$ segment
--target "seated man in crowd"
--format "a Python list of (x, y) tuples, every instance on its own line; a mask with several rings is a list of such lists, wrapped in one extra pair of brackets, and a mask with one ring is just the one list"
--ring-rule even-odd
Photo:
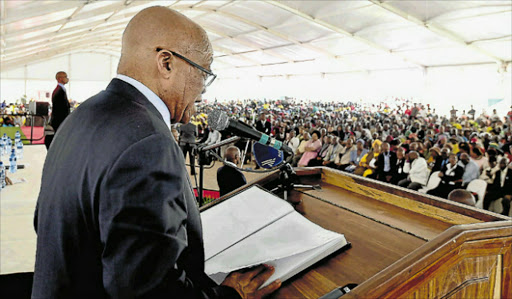
[(231, 146), (226, 149), (225, 156), (226, 164), (217, 170), (217, 179), (218, 185), (220, 189), (220, 197), (246, 184), (246, 179), (243, 173), (239, 171), (236, 167), (240, 162), (240, 151), (236, 146)]
[(355, 150), (356, 150), (356, 148), (353, 144), (352, 138), (348, 138), (345, 142), (340, 138), (338, 142), (340, 146), (336, 154), (334, 162), (332, 164), (328, 164), (329, 167), (334, 168), (341, 170), (344, 170), (346, 167), (350, 165), (351, 152)]
[(462, 178), (464, 171), (463, 167), (458, 164), (458, 160), (456, 154), (452, 153), (449, 156), (449, 163), (444, 165), (442, 169), (439, 174), (441, 181), (439, 185), (434, 189), (427, 192), (428, 194), (433, 195), (444, 198), (446, 198), (451, 191), (455, 189), (461, 188), (462, 184)]
[(294, 153), (296, 152), (300, 144), (300, 141), (298, 137), (296, 137), (296, 133), (295, 130), (292, 130), (288, 133), (287, 138), (284, 143), (286, 145), (290, 147)]
[(330, 165), (328, 164), (334, 163), (335, 157), (336, 159), (336, 155), (339, 151), (339, 148), (343, 147), (339, 144), (339, 137), (335, 136), (332, 136), (331, 142), (331, 146), (330, 146), (328, 151), (325, 157), (324, 157), (322, 165), (325, 166)]
[(368, 150), (364, 148), (365, 142), (364, 140), (360, 139), (358, 139), (356, 143), (356, 149), (352, 151), (351, 152), (350, 159), (349, 163), (350, 163), (344, 170), (351, 173), (356, 169), (360, 162), (362, 158), (368, 151)]
[(378, 157), (376, 165), (376, 178), (381, 181), (391, 183), (392, 175), (395, 171), (396, 163), (397, 158), (396, 153), (389, 151), (389, 143), (385, 142), (381, 145), (381, 153)]
[(407, 178), (402, 180), (397, 184), (402, 187), (403, 187), (417, 191), (418, 190), (427, 184), (428, 179), (429, 175), (429, 170), (426, 162), (424, 158), (420, 156), (416, 151), (411, 151), (408, 155), (408, 159), (405, 163), (404, 168), (404, 173), (408, 174)]
[(405, 163), (407, 159), (405, 156), (405, 150), (403, 147), (399, 147), (396, 151), (397, 158), (395, 166), (394, 171), (392, 174), (392, 178), (391, 183), (397, 185), (402, 180), (407, 178), (408, 174), (404, 173), (404, 169)]
[(510, 207), (510, 198), (512, 195), (512, 170), (507, 166), (509, 162), (507, 158), (501, 158), (498, 165), (499, 167), (493, 174), (492, 182), (487, 188), (487, 193), (484, 199), (484, 209), (489, 209), (490, 203), (500, 198), (503, 198), (502, 202), (503, 206), (502, 215), (508, 215)]
[(490, 157), (488, 162), (488, 166), (483, 169), (482, 173), (479, 178), (485, 181), (489, 184), (492, 184), (493, 180), (493, 176), (495, 172), (499, 170), (496, 157), (492, 156), (494, 157)]
[(472, 181), (479, 178), (480, 174), (479, 166), (471, 159), (470, 158), (469, 154), (463, 152), (460, 156), (461, 163), (464, 168), (463, 181), (463, 185), (461, 185), (465, 188)]
[(446, 148), (442, 148), (440, 152), (441, 154), (441, 162), (434, 165), (431, 171), (432, 173), (437, 171), (441, 171), (446, 164), (449, 164), (449, 161), (450, 149), (445, 147)]
[[(328, 156), (328, 152), (332, 149), (333, 145), (332, 142), (333, 136), (329, 135), (325, 135), (322, 139), (322, 146), (318, 154), (315, 158), (310, 160), (307, 165), (308, 166), (312, 167), (313, 166), (319, 166), (323, 165), (323, 163), (324, 159)], [(321, 130), (321, 132), (325, 131), (326, 130)]]
[(452, 191), (451, 191), (448, 196), (448, 200), (449, 200), (464, 204), (475, 207), (476, 203), (475, 199), (472, 193), (464, 189), (456, 189)]

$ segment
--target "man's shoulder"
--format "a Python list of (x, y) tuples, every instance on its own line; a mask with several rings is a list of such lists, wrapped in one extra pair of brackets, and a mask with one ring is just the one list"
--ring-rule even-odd
[(219, 174), (219, 173), (224, 175), (228, 175), (234, 173), (241, 173), (238, 169), (225, 165), (223, 165), (217, 170), (217, 174)]
[[(107, 132), (118, 132), (118, 139), (124, 138), (133, 140), (140, 139), (153, 134), (157, 134), (170, 135), (170, 131), (159, 115), (155, 111), (151, 111), (149, 105), (144, 105), (134, 100), (112, 92), (108, 90), (104, 90), (82, 103), (69, 117), (69, 121), (70, 125), (81, 127), (87, 127), (89, 131), (94, 131), (100, 133), (97, 137), (105, 136)], [(130, 132), (130, 134), (119, 134), (119, 132)]]

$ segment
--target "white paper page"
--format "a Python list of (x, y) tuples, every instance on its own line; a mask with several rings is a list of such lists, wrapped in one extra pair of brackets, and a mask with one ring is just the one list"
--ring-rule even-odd
[(293, 207), (290, 204), (275, 196), (255, 186), (201, 213), (203, 229), (203, 236), (206, 260), (225, 249), (279, 218), (294, 211)]
[[(347, 244), (346, 240), (342, 234), (339, 237), (324, 245), (314, 249), (305, 252), (281, 259), (265, 263), (274, 266), (276, 272), (259, 288), (262, 288), (279, 278), (283, 282), (285, 281), (295, 274), (301, 271), (334, 252)], [(213, 280), (219, 284), (223, 282), (225, 278), (229, 273), (218, 273), (210, 276)]]
[(259, 264), (264, 263), (298, 254), (319, 247), (336, 239), (339, 239), (342, 235), (325, 229), (311, 222), (298, 213), (294, 211), (239, 243), (231, 247), (205, 262), (205, 272), (209, 275), (221, 272), (225, 273)]

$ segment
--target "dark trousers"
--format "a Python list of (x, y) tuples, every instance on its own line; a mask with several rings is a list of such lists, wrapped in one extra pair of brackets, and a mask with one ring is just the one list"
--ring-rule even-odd
[(307, 166), (310, 167), (318, 166), (322, 166), (323, 164), (323, 159), (322, 157), (318, 157), (314, 159), (312, 159), (309, 161)]
[(509, 195), (498, 187), (498, 188), (494, 187), (494, 185), (491, 185), (487, 192), (487, 193), (484, 198), (484, 202), (483, 205), (484, 209), (489, 210), (489, 207), (492, 202), (499, 199), (499, 198), (503, 198), (502, 201), (503, 210), (502, 213), (503, 215), (508, 216), (511, 202), (510, 201), (510, 195)]
[(461, 184), (459, 183), (458, 183), (454, 185), (449, 185), (451, 184), (441, 182), (436, 188), (429, 191), (426, 193), (428, 194), (436, 196), (447, 199), (449, 193), (455, 189), (457, 189), (461, 188)]
[(502, 215), (509, 216), (511, 204), (511, 197), (507, 196), (506, 196), (502, 199), (502, 203), (503, 209)]
[(375, 178), (381, 181), (385, 182), (390, 183), (392, 179), (392, 173), (390, 172), (386, 172), (382, 171), (377, 173), (375, 173), (373, 178)]
[(191, 174), (194, 175), (195, 175), (195, 154), (194, 152), (195, 146), (189, 143), (181, 143), (181, 149), (182, 149), (185, 161), (186, 161), (187, 153), (188, 152), (189, 153), (190, 163)]
[(51, 144), (51, 143), (53, 140), (54, 135), (47, 135), (46, 134), (44, 143), (47, 149), (48, 150)]
[(419, 183), (416, 182), (412, 182), (408, 179), (403, 179), (398, 182), (398, 186), (414, 190), (415, 192), (424, 186)]

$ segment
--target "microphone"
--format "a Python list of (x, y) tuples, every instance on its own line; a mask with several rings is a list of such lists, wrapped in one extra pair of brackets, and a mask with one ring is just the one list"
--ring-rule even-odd
[(277, 150), (282, 150), (291, 155), (293, 155), (292, 149), (280, 141), (258, 131), (252, 127), (240, 121), (228, 118), (227, 114), (224, 112), (219, 110), (215, 110), (208, 114), (208, 125), (212, 128), (218, 131), (226, 130), (238, 136), (248, 138), (256, 141), (264, 145), (270, 146)]

